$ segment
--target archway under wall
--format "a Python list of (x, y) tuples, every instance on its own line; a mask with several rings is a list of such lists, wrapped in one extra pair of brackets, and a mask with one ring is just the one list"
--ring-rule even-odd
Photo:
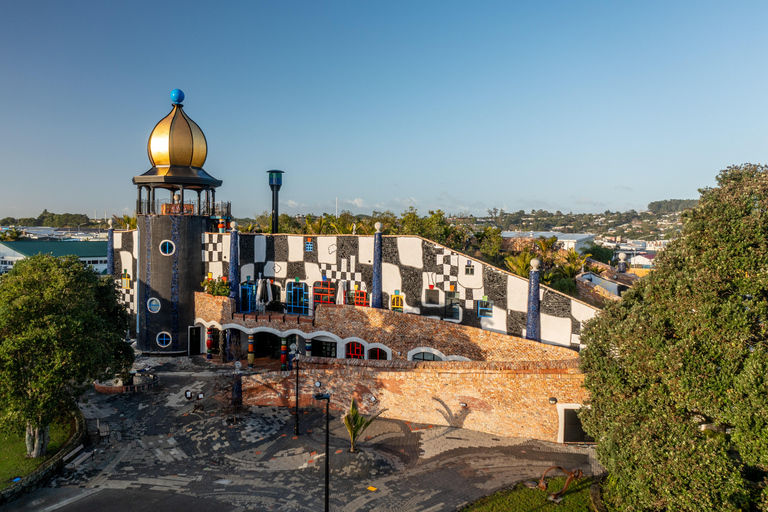
[[(282, 337), (286, 337), (289, 348), (292, 343), (298, 344), (298, 352), (303, 355), (310, 355), (318, 357), (330, 357), (339, 359), (350, 358), (392, 360), (392, 350), (384, 344), (378, 343), (370, 343), (359, 337), (342, 338), (333, 333), (325, 331), (317, 331), (307, 333), (295, 328), (280, 331), (271, 327), (263, 327), (247, 328), (241, 325), (233, 323), (227, 323), (220, 325), (215, 322), (205, 322), (198, 318), (196, 325), (205, 328), (211, 327), (222, 330), (227, 329), (235, 330), (240, 332), (240, 342), (243, 347), (244, 353), (247, 353), (248, 335), (254, 334), (254, 346), (256, 357), (268, 357), (279, 359), (280, 346)], [(306, 354), (306, 345), (311, 341), (311, 354)]]

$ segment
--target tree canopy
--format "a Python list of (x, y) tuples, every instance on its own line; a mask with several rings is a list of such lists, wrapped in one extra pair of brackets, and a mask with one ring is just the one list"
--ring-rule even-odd
[(95, 378), (103, 378), (126, 369), (133, 362), (133, 351), (122, 339), (128, 327), (128, 315), (118, 302), (114, 281), (108, 277), (101, 278), (73, 256), (58, 258), (48, 255), (37, 255), (18, 262), (9, 273), (0, 278), (0, 391), (2, 427), (18, 430), (26, 429), (28, 456), (44, 456), (47, 442), (47, 427), (62, 410), (66, 410)]
[[(597, 456), (609, 472), (609, 496), (621, 510), (732, 510), (750, 508), (746, 503), (758, 500), (755, 481), (764, 480), (768, 466), (768, 352), (766, 337), (768, 300), (768, 167), (747, 164), (720, 171), (715, 188), (703, 188), (697, 208), (685, 212), (682, 236), (657, 257), (656, 270), (585, 326), (581, 337), (587, 348), (581, 359), (590, 401), (580, 414), (585, 430), (598, 441)], [(761, 504), (765, 510), (768, 499), (764, 489)]]
[(671, 199), (669, 200), (654, 201), (648, 204), (648, 210), (655, 214), (664, 213), (672, 213), (695, 207), (698, 201), (694, 199)]

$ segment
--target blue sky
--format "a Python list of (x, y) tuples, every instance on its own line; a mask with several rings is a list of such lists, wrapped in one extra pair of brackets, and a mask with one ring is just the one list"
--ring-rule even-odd
[(714, 185), (717, 172), (731, 164), (768, 162), (767, 2), (648, 2), (378, 1), (122, 2), (101, 0), (86, 2), (3, 2), (0, 6), (0, 216), (36, 216), (45, 208), (58, 213), (132, 214), (137, 192), (130, 179), (150, 169), (145, 146), (153, 125), (170, 111), (169, 91), (177, 87), (186, 92), (185, 111), (205, 132), (210, 150), (204, 169), (224, 182), (216, 198), (232, 201), (235, 216), (248, 216), (271, 209), (266, 170), (283, 169), (282, 212), (334, 213), (335, 202), (356, 214), (388, 209), (399, 213), (412, 204), (425, 214), (429, 209), (480, 214), (492, 207), (590, 212), (643, 209), (651, 200), (698, 197), (698, 188)]

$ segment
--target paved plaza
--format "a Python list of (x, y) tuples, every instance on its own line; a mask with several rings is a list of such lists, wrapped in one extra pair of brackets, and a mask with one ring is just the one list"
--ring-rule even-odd
[[(110, 424), (110, 439), (93, 438), (92, 455), (49, 482), (46, 486), (0, 510), (47, 511), (145, 510), (234, 512), (239, 511), (316, 511), (324, 509), (325, 419), (321, 408), (300, 411), (300, 436), (294, 436), (293, 410), (275, 407), (250, 407), (233, 422), (220, 391), (232, 375), (233, 368), (212, 364), (201, 358), (139, 358), (136, 364), (151, 365), (161, 381), (149, 391), (123, 395), (104, 395), (91, 391), (84, 396), (80, 404), (91, 432), (96, 430), (96, 422)], [(560, 445), (522, 438), (505, 438), (463, 429), (417, 424), (381, 418), (374, 422), (358, 443), (358, 453), (349, 453), (349, 440), (338, 411), (331, 411), (331, 511), (394, 511), (425, 512), (452, 511), (483, 496), (526, 479), (538, 479), (546, 468), (554, 465), (581, 469), (589, 475), (600, 472), (592, 447)], [(203, 401), (185, 399), (186, 390), (205, 393)]]

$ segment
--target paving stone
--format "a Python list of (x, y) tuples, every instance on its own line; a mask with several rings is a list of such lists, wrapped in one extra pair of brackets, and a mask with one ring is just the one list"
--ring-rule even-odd
[[(51, 480), (47, 486), (152, 490), (209, 498), (237, 506), (239, 510), (316, 511), (323, 505), (325, 459), (325, 418), (322, 410), (312, 409), (302, 410), (300, 436), (293, 435), (293, 415), (290, 409), (275, 407), (252, 407), (239, 415), (239, 421), (231, 423), (231, 414), (225, 414), (221, 383), (231, 376), (232, 368), (218, 367), (198, 358), (139, 358), (138, 364), (148, 365), (161, 378), (156, 388), (129, 395), (102, 395), (90, 391), (80, 405), (89, 425), (106, 420), (122, 440), (92, 446), (93, 456), (72, 470), (68, 470)], [(602, 472), (591, 446), (565, 446), (522, 438), (505, 438), (457, 428), (423, 425), (379, 418), (358, 442), (356, 453), (350, 453), (347, 433), (337, 413), (332, 412), (330, 452), (332, 511), (400, 511), (417, 512), (452, 511), (466, 503), (526, 479), (537, 479), (551, 465), (582, 469), (587, 475)], [(183, 391), (204, 392), (203, 411), (191, 411), (197, 401), (187, 401)]]

